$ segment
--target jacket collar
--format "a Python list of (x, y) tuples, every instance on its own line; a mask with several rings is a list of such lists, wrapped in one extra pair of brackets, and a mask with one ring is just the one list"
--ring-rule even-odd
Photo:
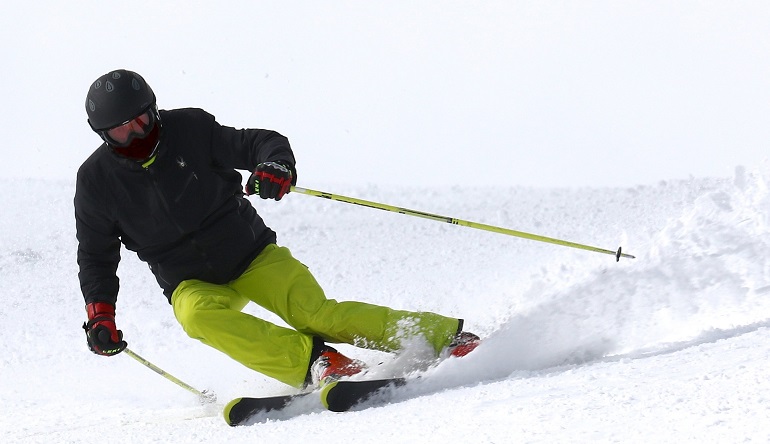
[(161, 146), (158, 147), (153, 155), (147, 160), (143, 162), (138, 162), (121, 156), (113, 152), (104, 142), (100, 148), (105, 152), (106, 156), (112, 159), (124, 168), (137, 171), (141, 170), (145, 170), (151, 166), (157, 159), (161, 150)]

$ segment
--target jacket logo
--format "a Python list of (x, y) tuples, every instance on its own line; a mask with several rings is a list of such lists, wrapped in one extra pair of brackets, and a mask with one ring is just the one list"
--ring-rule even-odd
[(188, 165), (187, 164), (181, 156), (178, 156), (176, 160), (176, 161), (180, 168), (184, 168)]

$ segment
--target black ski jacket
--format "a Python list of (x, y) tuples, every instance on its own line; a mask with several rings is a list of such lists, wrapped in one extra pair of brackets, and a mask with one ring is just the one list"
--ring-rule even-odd
[(222, 284), (237, 278), (265, 246), (276, 241), (276, 234), (268, 228), (247, 199), (243, 196), (241, 175), (236, 169), (253, 171), (259, 162), (280, 161), (289, 166), (296, 180), (295, 160), (287, 138), (273, 131), (258, 129), (238, 130), (218, 124), (213, 116), (200, 109), (180, 109), (160, 112), (162, 125), (161, 140), (155, 161), (146, 168), (136, 162), (117, 156), (104, 143), (85, 161), (78, 171), (74, 204), (78, 246), (77, 256), (81, 288), (86, 304), (98, 301), (115, 303), (120, 286), (116, 273), (120, 257), (120, 244), (137, 253), (140, 259), (148, 264), (170, 302), (171, 294), (181, 281), (192, 278)]

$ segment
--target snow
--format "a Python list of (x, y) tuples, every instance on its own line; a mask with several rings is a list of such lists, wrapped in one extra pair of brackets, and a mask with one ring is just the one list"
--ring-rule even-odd
[[(732, 177), (664, 181), (649, 186), (587, 188), (377, 187), (335, 183), (301, 184), (306, 187), (613, 249), (619, 245), (638, 258), (615, 261), (612, 256), (557, 246), (296, 194), (279, 202), (251, 200), (285, 245), (313, 271), (331, 298), (361, 300), (400, 308), (429, 310), (466, 319), (466, 328), (488, 338), (474, 353), (431, 369), (424, 378), (392, 393), (394, 402), (340, 414), (324, 411), (317, 403), (307, 406), (304, 414), (238, 428), (227, 427), (221, 416), (221, 406), (234, 396), (283, 394), (292, 390), (249, 370), (184, 335), (147, 267), (128, 251), (123, 254), (117, 321), (131, 349), (189, 385), (217, 393), (218, 405), (199, 405), (196, 397), (123, 354), (106, 359), (89, 353), (81, 327), (85, 317), (76, 275), (74, 226), (72, 212), (73, 180), (0, 179), (0, 245), (0, 290), (5, 302), (0, 313), (0, 434), (5, 442), (278, 442), (484, 442), (767, 442), (770, 396), (767, 362), (770, 357), (770, 275), (768, 220), (770, 169), (765, 165), (736, 168)], [(402, 364), (383, 353), (345, 347), (344, 352), (391, 371)], [(249, 305), (248, 311), (279, 323), (274, 316)]]
[[(11, 2), (0, 16), (0, 55), (6, 63), (0, 94), (11, 105), (2, 117), (4, 162), (0, 162), (0, 383), (0, 436), (3, 442), (350, 442), (769, 442), (770, 391), (767, 378), (770, 277), (768, 221), (770, 170), (765, 163), (770, 126), (769, 3), (763, 0), (734, 2), (663, 1), (527, 2), (318, 2), (314, 1), (246, 2), (139, 1), (86, 8), (74, 1)], [(500, 235), (296, 194), (277, 203), (252, 200), (286, 246), (311, 269), (331, 297), (464, 317), (468, 329), (488, 338), (473, 354), (431, 370), (429, 376), (394, 393), (394, 403), (338, 415), (308, 404), (305, 414), (233, 430), (220, 418), (221, 405), (236, 396), (284, 394), (289, 389), (248, 370), (183, 334), (147, 267), (130, 252), (123, 252), (118, 320), (131, 349), (184, 382), (217, 393), (219, 405), (201, 406), (194, 396), (123, 354), (109, 359), (90, 354), (80, 327), (85, 318), (77, 277), (72, 201), (76, 169), (97, 145), (81, 106), (88, 83), (115, 67), (143, 73), (158, 94), (160, 108), (203, 107), (229, 126), (274, 128), (289, 136), (298, 157), (301, 186), (612, 249), (619, 245), (638, 259), (615, 262), (611, 256)], [(416, 344), (401, 358), (349, 347), (343, 350), (390, 373), (407, 364)], [(279, 323), (274, 316), (251, 306), (248, 311)]]

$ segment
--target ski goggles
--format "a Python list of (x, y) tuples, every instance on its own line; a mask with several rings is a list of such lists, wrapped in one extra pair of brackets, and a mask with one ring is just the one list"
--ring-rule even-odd
[(128, 159), (140, 162), (146, 161), (154, 155), (159, 146), (161, 126), (159, 114), (156, 107), (152, 106), (138, 116), (122, 124), (100, 132), (102, 138), (113, 152)]
[(130, 120), (112, 128), (106, 130), (102, 132), (104, 138), (107, 143), (116, 148), (125, 147), (129, 147), (135, 138), (145, 138), (153, 129), (157, 120), (155, 114), (152, 109), (148, 109), (138, 116)]

